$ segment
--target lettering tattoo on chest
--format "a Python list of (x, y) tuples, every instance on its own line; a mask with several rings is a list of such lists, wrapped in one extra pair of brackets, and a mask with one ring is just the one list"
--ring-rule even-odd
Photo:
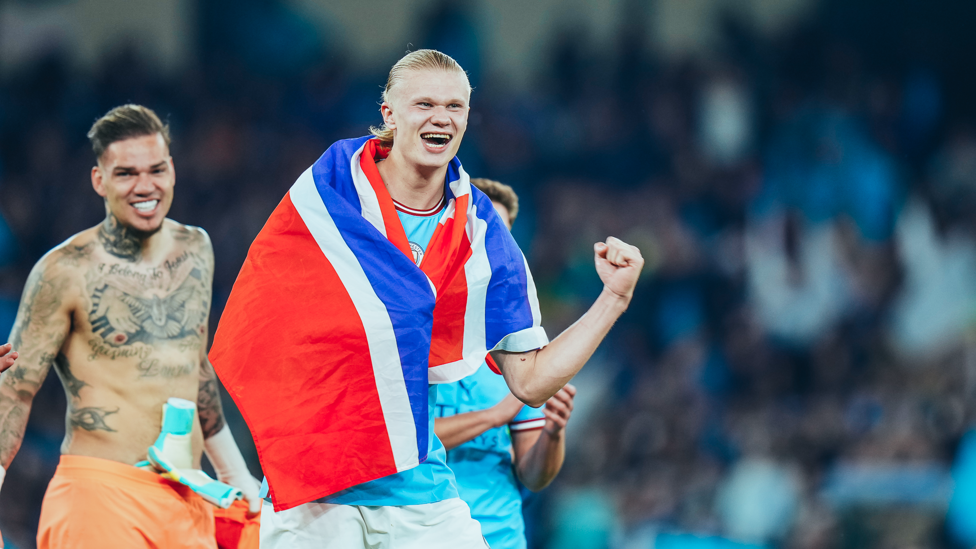
[(118, 358), (130, 358), (137, 357), (141, 359), (148, 358), (155, 349), (151, 346), (142, 344), (138, 344), (126, 347), (113, 347), (108, 345), (98, 337), (90, 339), (88, 343), (93, 352), (88, 357), (88, 361), (95, 361), (101, 356), (114, 360)]
[(188, 375), (195, 374), (199, 368), (199, 365), (190, 363), (178, 364), (164, 364), (157, 358), (141, 360), (137, 366), (140, 378), (152, 377), (175, 378), (183, 377)]

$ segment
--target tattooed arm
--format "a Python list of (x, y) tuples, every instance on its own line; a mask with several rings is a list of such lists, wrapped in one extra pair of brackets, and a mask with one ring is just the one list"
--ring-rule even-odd
[[(245, 499), (248, 503), (248, 518), (256, 516), (260, 513), (262, 500), (259, 496), (261, 483), (252, 476), (231, 432), (224, 420), (217, 377), (206, 355), (208, 332), (205, 321), (201, 333), (202, 342), (200, 359), (201, 367), (200, 383), (197, 401), (199, 418), (205, 439), (205, 449), (219, 480), (241, 490)], [(198, 268), (201, 269), (206, 288), (204, 309), (208, 311), (211, 299), (214, 258), (211, 242), (203, 229), (197, 229), (202, 237), (202, 242), (200, 247)]]
[(218, 383), (214, 370), (205, 356), (202, 360), (200, 372), (200, 383), (197, 401), (198, 413), (204, 437), (208, 439), (222, 429), (225, 425)]
[(70, 329), (70, 308), (64, 295), (70, 283), (63, 266), (57, 263), (57, 255), (61, 252), (55, 251), (42, 258), (31, 272), (24, 290), (15, 322), (10, 337), (13, 348), (18, 351), (19, 357), (15, 364), (0, 376), (0, 467), (7, 468), (20, 448), (33, 399), (47, 375)]
[[(208, 324), (205, 320), (199, 337), (201, 338), (200, 357), (200, 381), (197, 401), (198, 413), (204, 437), (208, 439), (222, 429), (225, 424), (222, 408), (218, 381), (214, 370), (207, 357)], [(208, 314), (212, 295), (212, 284), (214, 264), (214, 256), (211, 242), (205, 231), (201, 229), (193, 229), (200, 240), (200, 252), (194, 256), (204, 282), (205, 292), (202, 298), (204, 307)]]

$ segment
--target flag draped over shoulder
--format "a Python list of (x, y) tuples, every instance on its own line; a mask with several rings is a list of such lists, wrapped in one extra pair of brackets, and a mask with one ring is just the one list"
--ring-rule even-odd
[(252, 244), (221, 317), (209, 358), (251, 430), (276, 511), (291, 508), (358, 484), (415, 467), (427, 458), (428, 436), (428, 384), (455, 381), (475, 371), (492, 348), (519, 352), (542, 347), (548, 342), (540, 318), (534, 284), (523, 255), (484, 194), (473, 187), (456, 157), (449, 165), (445, 191), (448, 203), (418, 268), (391, 199), (379, 176), (374, 159), (386, 153), (375, 139), (361, 138), (337, 142), (294, 183)]

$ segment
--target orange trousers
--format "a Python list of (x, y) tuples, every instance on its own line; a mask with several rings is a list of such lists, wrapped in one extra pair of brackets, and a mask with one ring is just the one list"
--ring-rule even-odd
[(38, 549), (59, 549), (64, 548), (135, 549), (144, 548), (217, 549), (213, 507), (187, 487), (130, 465), (92, 457), (63, 455), (43, 500), (37, 539)]
[(259, 545), (260, 525), (260, 513), (253, 518), (247, 519), (248, 504), (243, 500), (238, 500), (227, 509), (214, 508), (217, 544), (219, 549), (258, 549)]

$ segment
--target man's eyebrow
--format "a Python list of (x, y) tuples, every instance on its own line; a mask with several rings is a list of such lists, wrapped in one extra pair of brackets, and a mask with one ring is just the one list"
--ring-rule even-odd
[[(435, 104), (439, 102), (435, 99), (428, 96), (417, 96), (413, 101), (414, 103), (425, 102)], [(448, 99), (444, 100), (444, 104), (450, 104), (457, 103), (466, 104), (467, 100), (462, 99), (458, 98)]]
[[(116, 166), (113, 171), (138, 171), (138, 168), (134, 166)], [(167, 160), (163, 160), (149, 167), (150, 171), (157, 168), (163, 167), (167, 164)]]

